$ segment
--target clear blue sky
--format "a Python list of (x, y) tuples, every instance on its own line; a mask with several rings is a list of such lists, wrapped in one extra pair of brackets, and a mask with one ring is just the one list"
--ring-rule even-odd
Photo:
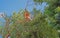
[[(0, 12), (4, 12), (8, 14), (6, 15), (11, 15), (13, 11), (14, 11), (18, 12), (20, 9), (24, 9), (26, 6), (28, 0), (6, 0), (0, 0)], [(31, 5), (27, 7), (29, 11), (31, 11), (33, 7), (33, 3), (33, 1), (31, 0), (28, 1), (30, 1), (29, 4), (32, 4), (32, 5)], [(42, 10), (43, 10), (45, 5), (47, 4), (43, 3), (42, 5), (37, 7), (38, 8)]]
[(26, 0), (0, 0), (0, 12), (5, 12), (9, 15), (14, 11), (19, 11), (21, 9), (25, 8)]

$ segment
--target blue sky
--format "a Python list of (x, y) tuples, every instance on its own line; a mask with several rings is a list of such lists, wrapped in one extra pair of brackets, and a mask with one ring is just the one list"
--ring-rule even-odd
[[(25, 8), (28, 0), (0, 0), (0, 12), (4, 12), (8, 15), (11, 15), (13, 11), (14, 11), (18, 12), (20, 9), (24, 9)], [(30, 12), (31, 11), (34, 5), (32, 4), (34, 4), (32, 0), (29, 0), (29, 3), (27, 4), (31, 4), (32, 5), (28, 5), (27, 8)], [(40, 7), (39, 4), (37, 8), (43, 10), (45, 5), (47, 4), (43, 3)]]
[(9, 15), (14, 11), (19, 11), (21, 9), (25, 8), (25, 6), (26, 0), (0, 0), (0, 12), (5, 12)]

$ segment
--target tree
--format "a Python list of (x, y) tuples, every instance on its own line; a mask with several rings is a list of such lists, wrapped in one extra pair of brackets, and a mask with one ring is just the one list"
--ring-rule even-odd
[[(24, 12), (25, 12), (25, 10), (23, 10), (23, 12), (20, 11), (18, 13), (14, 12), (13, 15), (11, 16), (11, 21), (7, 21), (9, 18), (6, 18), (6, 24), (10, 26), (8, 26), (9, 28), (8, 29), (9, 29), (10, 36), (11, 38), (58, 38), (58, 33), (56, 29), (52, 27), (55, 25), (56, 19), (55, 19), (55, 15), (56, 14), (54, 10), (57, 10), (56, 12), (59, 12), (59, 9), (57, 8), (56, 7), (52, 8), (52, 7), (50, 7), (50, 6), (54, 5), (53, 3), (55, 3), (56, 2), (56, 0), (54, 0), (52, 1), (52, 0), (49, 1), (49, 0), (34, 0), (35, 2), (40, 3), (41, 2), (42, 3), (42, 2), (47, 2), (49, 4), (49, 7), (47, 9), (46, 8), (44, 14), (40, 12), (40, 10), (37, 10), (34, 8), (33, 12), (34, 12), (34, 16), (33, 19), (29, 21), (26, 21), (24, 17)], [(2, 29), (5, 31), (3, 32), (4, 33), (4, 37), (3, 38), (5, 38), (5, 35), (8, 34), (8, 32), (7, 32), (7, 28)], [(54, 2), (51, 4), (51, 2)], [(52, 14), (52, 13), (54, 13)], [(51, 9), (50, 8), (51, 8)], [(55, 9), (56, 8), (56, 9)], [(58, 10), (57, 9), (58, 9)], [(53, 11), (52, 11), (53, 10)], [(8, 24), (7, 23), (8, 23)]]
[[(50, 22), (49, 23), (55, 28), (60, 29), (60, 25), (59, 27), (60, 23), (60, 0), (34, 0), (34, 2), (36, 2), (38, 4), (44, 2), (45, 2), (49, 5), (48, 6), (47, 8), (46, 6), (45, 13)], [(52, 21), (51, 19), (52, 17)]]
[[(32, 21), (29, 21), (28, 22), (24, 20), (24, 18), (23, 19), (21, 19), (21, 17), (20, 17), (21, 15), (18, 16), (19, 13), (14, 13), (14, 15), (12, 15), (13, 18), (12, 19), (13, 21), (12, 21), (13, 23), (11, 24), (10, 29), (12, 29), (10, 30), (11, 38), (57, 38), (58, 36), (56, 29), (53, 28), (48, 24), (48, 21), (46, 19), (45, 15), (42, 14), (42, 13), (39, 12), (38, 14), (37, 13), (35, 17), (32, 19)], [(17, 20), (19, 20), (22, 21), (22, 23), (21, 22), (17, 22)], [(23, 22), (22, 20), (24, 20)], [(24, 16), (21, 16), (24, 17)], [(20, 19), (19, 18), (20, 17)], [(36, 10), (37, 11), (37, 10)], [(14, 16), (14, 17), (13, 16)]]

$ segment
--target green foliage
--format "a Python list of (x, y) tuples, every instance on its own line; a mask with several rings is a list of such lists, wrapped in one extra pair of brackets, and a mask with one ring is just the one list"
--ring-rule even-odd
[(59, 13), (60, 11), (60, 7), (58, 7), (54, 10)]
[[(45, 15), (41, 14), (43, 13), (40, 13), (36, 14), (36, 15), (33, 19), (32, 21), (26, 22), (26, 21), (21, 24), (22, 23), (17, 24), (19, 23), (12, 23), (11, 27), (10, 25), (11, 31), (10, 30), (11, 38), (57, 38), (58, 36), (56, 29), (53, 28), (49, 25), (47, 20), (46, 19)], [(19, 18), (15, 18), (18, 19), (19, 19)], [(14, 20), (16, 19), (12, 19)], [(17, 14), (18, 14), (18, 13), (17, 12)], [(17, 16), (17, 15), (16, 14), (16, 16)], [(20, 19), (20, 20), (21, 20), (22, 19)], [(15, 21), (15, 22), (16, 22), (17, 21)]]
[[(47, 4), (49, 4), (49, 7), (47, 9), (45, 9), (44, 13), (41, 13), (40, 10), (36, 10), (36, 8), (33, 9), (34, 15), (33, 19), (29, 21), (28, 22), (25, 20), (25, 18), (24, 18), (24, 10), (23, 11), (21, 10), (21, 11), (19, 11), (17, 14), (16, 12), (13, 12), (13, 15), (11, 16), (11, 22), (9, 22), (9, 28), (8, 28), (10, 33), (10, 36), (11, 38), (58, 38), (58, 33), (56, 29), (56, 27), (59, 27), (60, 28), (59, 26), (55, 26), (55, 25), (60, 25), (55, 22), (58, 20), (56, 17), (58, 17), (59, 15), (58, 15), (59, 13), (56, 12), (60, 12), (60, 7), (57, 7), (57, 5), (54, 4), (58, 3), (58, 0), (34, 0), (34, 2), (38, 3), (47, 2)], [(8, 34), (8, 32), (6, 26), (3, 28), (3, 38), (5, 38), (6, 34)], [(10, 19), (6, 17), (6, 19), (5, 20)], [(57, 7), (57, 8), (56, 8)], [(22, 12), (21, 11), (22, 11)]]
[(2, 32), (2, 26), (0, 26), (0, 35)]
[[(48, 7), (46, 7), (45, 12), (44, 12), (47, 17), (47, 18), (49, 22), (49, 24), (53, 26), (53, 28), (58, 29), (60, 29), (60, 25), (59, 27), (60, 23), (60, 0), (37, 0), (39, 1), (35, 0), (33, 1), (39, 4), (40, 3), (46, 2), (48, 5)], [(53, 22), (53, 20), (54, 20), (54, 21)]]

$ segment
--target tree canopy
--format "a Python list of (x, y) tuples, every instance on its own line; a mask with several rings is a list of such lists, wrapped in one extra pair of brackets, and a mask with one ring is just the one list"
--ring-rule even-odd
[[(46, 2), (48, 5), (48, 7), (45, 7), (45, 9), (44, 13), (40, 12), (40, 10), (36, 10), (36, 8), (32, 8), (34, 9), (32, 10), (34, 14), (33, 15), (27, 10), (29, 13), (29, 14), (31, 17), (27, 17), (32, 19), (31, 21), (30, 19), (28, 20), (26, 19), (24, 13), (25, 15), (26, 10), (22, 10), (18, 12), (13, 12), (12, 16), (8, 17), (7, 15), (5, 19), (4, 17), (5, 21), (5, 27), (4, 25), (3, 30), (2, 28), (0, 32), (3, 37), (3, 38), (8, 37), (7, 35), (11, 36), (9, 37), (12, 38), (59, 38), (58, 31), (56, 30), (60, 29), (60, 25), (59, 27), (60, 23), (60, 1), (59, 3), (60, 0), (32, 0), (37, 4), (41, 4), (42, 2)], [(34, 18), (31, 18), (32, 16)], [(22, 11), (22, 12), (21, 13), (21, 11)]]

